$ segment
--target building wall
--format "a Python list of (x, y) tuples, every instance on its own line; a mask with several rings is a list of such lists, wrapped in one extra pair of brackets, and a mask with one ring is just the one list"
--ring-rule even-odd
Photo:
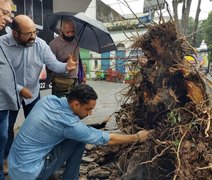
[(137, 35), (140, 35), (146, 32), (146, 30), (144, 29), (140, 29), (134, 30), (136, 29), (127, 30), (127, 27), (126, 30), (120, 30), (114, 31), (110, 31), (111, 36), (116, 45), (120, 43), (124, 44), (126, 49), (130, 48), (131, 44), (132, 46), (132, 41), (128, 39), (130, 38), (128, 37), (133, 37), (135, 38), (139, 36)]
[(91, 1), (92, 0), (53, 0), (53, 12), (55, 12), (53, 13), (62, 11), (69, 12), (85, 12), (85, 11), (89, 5)]
[(91, 18), (96, 19), (96, 0), (92, 0), (88, 7), (87, 8), (85, 12), (85, 14)]
[(82, 62), (86, 67), (86, 74), (89, 74), (90, 65), (89, 60), (90, 62), (90, 58), (89, 51), (85, 49), (80, 49), (80, 56), (82, 60)]

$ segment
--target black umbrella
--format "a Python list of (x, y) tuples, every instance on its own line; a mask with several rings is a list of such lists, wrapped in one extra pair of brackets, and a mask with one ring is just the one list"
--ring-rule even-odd
[(59, 33), (57, 25), (58, 25), (58, 21), (61, 20), (61, 21), (65, 18), (69, 18), (75, 21), (76, 29), (76, 34), (78, 39), (78, 43), (77, 46), (79, 45), (80, 48), (89, 49), (87, 50), (93, 51), (98, 53), (102, 53), (111, 51), (116, 50), (116, 47), (111, 37), (109, 32), (105, 26), (100, 22), (96, 20), (90, 18), (83, 13), (82, 13), (61, 12), (58, 13), (54, 13), (54, 14), (47, 15), (47, 21), (49, 29), (50, 29), (56, 33)]

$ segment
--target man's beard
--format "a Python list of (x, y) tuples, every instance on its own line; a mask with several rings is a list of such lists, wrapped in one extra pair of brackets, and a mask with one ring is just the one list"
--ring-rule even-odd
[(19, 44), (26, 47), (30, 47), (34, 45), (35, 41), (35, 39), (29, 39), (29, 40), (25, 42), (21, 41), (19, 41)]
[(74, 36), (67, 36), (63, 33), (62, 32), (62, 36), (65, 41), (70, 42), (74, 39)]

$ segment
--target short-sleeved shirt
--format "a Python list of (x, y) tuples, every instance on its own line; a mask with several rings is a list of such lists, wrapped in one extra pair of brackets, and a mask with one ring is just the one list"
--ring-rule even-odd
[(50, 96), (43, 97), (34, 107), (24, 122), (17, 135), (12, 145), (8, 159), (9, 161), (9, 174), (12, 180), (18, 177), (22, 180), (31, 180), (36, 179), (40, 172), (43, 166), (44, 162), (44, 158), (46, 154), (52, 150), (54, 146), (58, 144), (68, 138), (88, 144), (106, 144), (110, 138), (109, 133), (104, 131), (98, 130), (92, 127), (87, 126), (79, 117), (74, 114), (70, 107), (66, 98), (58, 98), (52, 95), (48, 95)]

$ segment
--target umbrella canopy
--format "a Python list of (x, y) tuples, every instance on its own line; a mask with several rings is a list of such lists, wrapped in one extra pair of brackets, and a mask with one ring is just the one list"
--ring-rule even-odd
[(58, 13), (50, 14), (46, 16), (49, 29), (50, 29), (56, 33), (59, 33), (58, 28), (58, 21), (61, 20), (61, 21), (65, 18), (69, 18), (73, 20), (75, 23), (76, 28), (75, 33), (78, 39), (78, 43), (77, 46), (78, 46), (85, 49), (99, 53), (102, 53), (111, 51), (116, 50), (116, 47), (111, 37), (109, 32), (105, 26), (100, 22), (96, 20), (90, 18), (83, 13), (82, 13), (60, 12)]

